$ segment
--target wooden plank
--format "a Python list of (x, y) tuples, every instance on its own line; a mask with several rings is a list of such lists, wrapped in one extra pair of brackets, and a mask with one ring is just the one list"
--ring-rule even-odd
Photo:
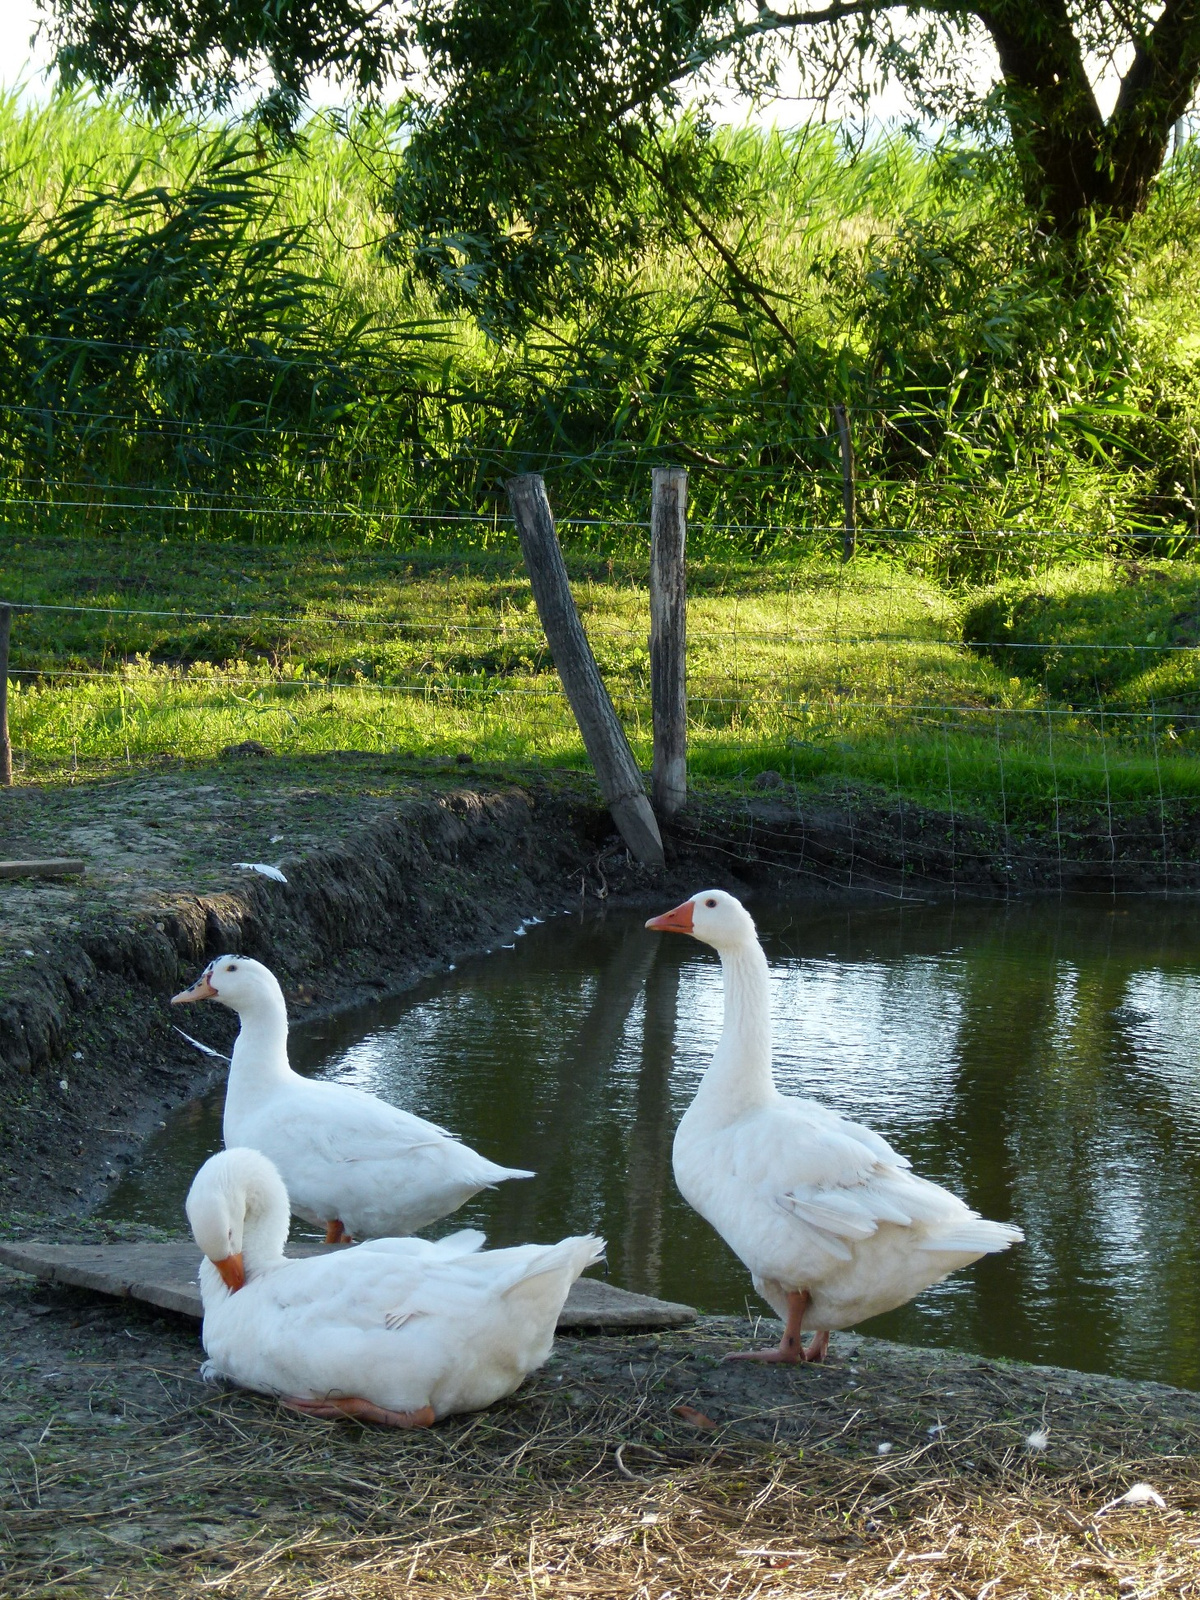
[(527, 473), (509, 480), (506, 486), (534, 596), (554, 662), (578, 724), (602, 792), (619, 831), (633, 856), (645, 865), (662, 866), (665, 862), (659, 829), (625, 733), (604, 684), (575, 606), (542, 477)]
[(652, 473), (650, 581), (650, 657), (653, 740), (652, 799), (659, 818), (670, 819), (686, 802), (687, 703), (686, 692), (686, 571), (685, 567), (687, 471), (676, 468), (655, 468)]
[[(163, 1243), (128, 1242), (102, 1245), (61, 1244), (45, 1242), (0, 1242), (0, 1263), (43, 1279), (115, 1297), (138, 1300), (200, 1320), (203, 1313), (197, 1279), (200, 1255), (190, 1239)], [(574, 1284), (558, 1321), (559, 1330), (668, 1328), (693, 1322), (697, 1314), (691, 1307), (623, 1290), (601, 1279), (583, 1278)], [(289, 1258), (312, 1256), (341, 1248), (301, 1241), (287, 1244)]]
[(0, 879), (13, 879), (29, 877), (46, 878), (57, 878), (81, 875), (85, 872), (86, 862), (81, 858), (43, 858), (39, 859), (0, 861)]
[(11, 746), (8, 719), (8, 667), (12, 609), (8, 604), (0, 604), (0, 786), (11, 786), (13, 781)]

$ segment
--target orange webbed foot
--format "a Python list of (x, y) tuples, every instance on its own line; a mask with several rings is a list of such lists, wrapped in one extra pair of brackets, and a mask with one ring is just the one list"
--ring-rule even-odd
[(427, 1428), (436, 1421), (433, 1408), (428, 1406), (409, 1412), (392, 1410), (358, 1397), (318, 1400), (308, 1400), (295, 1397), (286, 1397), (281, 1401), (287, 1407), (327, 1420), (346, 1418), (407, 1430)]

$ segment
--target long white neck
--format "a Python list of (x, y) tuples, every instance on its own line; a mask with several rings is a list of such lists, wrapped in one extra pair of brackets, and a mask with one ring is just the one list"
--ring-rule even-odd
[(698, 1090), (695, 1104), (709, 1113), (732, 1118), (768, 1102), (777, 1095), (772, 1072), (772, 1046), (770, 984), (767, 960), (756, 938), (721, 951), (724, 991), (724, 1024), (716, 1052)]
[(253, 996), (244, 1003), (239, 1013), (241, 1027), (232, 1052), (227, 1096), (237, 1097), (243, 1089), (256, 1097), (266, 1089), (282, 1084), (292, 1075), (288, 1060), (287, 1047), (288, 1024), (285, 1003), (280, 993), (267, 991)]
[(247, 1188), (245, 1217), (243, 1227), (242, 1251), (245, 1270), (248, 1279), (279, 1264), (284, 1258), (284, 1248), (290, 1227), (290, 1212), (282, 1194), (251, 1182)]

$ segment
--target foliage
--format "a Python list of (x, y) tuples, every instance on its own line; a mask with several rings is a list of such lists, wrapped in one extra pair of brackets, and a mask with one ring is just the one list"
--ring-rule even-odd
[[(117, 107), (61, 100), (38, 110), (0, 107), (0, 302), (13, 309), (0, 355), (0, 463), (18, 527), (71, 525), (94, 532), (140, 530), (150, 537), (304, 538), (330, 516), (345, 533), (378, 542), (509, 547), (502, 482), (514, 470), (542, 470), (574, 549), (628, 553), (641, 545), (649, 466), (675, 461), (691, 468), (692, 548), (699, 555), (787, 554), (799, 525), (841, 544), (841, 467), (831, 405), (848, 405), (857, 456), (861, 549), (891, 550), (927, 570), (976, 581), (1035, 562), (1040, 529), (1074, 531), (1083, 542), (1177, 535), (1194, 524), (1196, 495), (1197, 181), (1191, 158), (1177, 163), (1125, 255), (1120, 282), (1080, 261), (1031, 232), (1004, 178), (970, 152), (924, 149), (898, 136), (855, 150), (830, 129), (785, 136), (725, 131), (715, 143), (705, 236), (646, 185), (642, 249), (597, 270), (565, 313), (499, 342), (481, 338), (473, 315), (440, 316), (423, 282), (390, 254), (384, 183), (405, 112), (311, 121), (298, 148), (266, 159), (249, 134), (176, 120), (142, 123)], [(687, 122), (659, 146), (663, 162), (692, 163), (700, 134)], [(975, 534), (1028, 529), (1002, 546)]]
[[(411, 133), (398, 161), (397, 214), (419, 257), (459, 295), (493, 318), (502, 306), (525, 326), (559, 287), (591, 276), (616, 245), (636, 241), (645, 182), (686, 217), (703, 205), (710, 162), (664, 165), (658, 145), (688, 97), (722, 82), (759, 95), (776, 90), (784, 62), (793, 63), (809, 96), (867, 107), (879, 86), (898, 82), (919, 114), (1008, 148), (1029, 218), (1071, 243), (1098, 218), (1127, 222), (1144, 208), (1178, 120), (1200, 85), (1200, 23), (1192, 0), (1074, 0), (968, 0), (950, 7), (937, 0), (839, 0), (834, 5), (748, 11), (735, 0), (389, 0), (367, 9), (359, 0), (295, 0), (266, 8), (244, 0), (46, 0), (66, 81), (129, 86), (154, 109), (185, 95), (224, 104), (265, 69), (272, 86), (262, 112), (275, 129), (291, 130), (310, 79), (331, 70), (367, 93), (399, 74), (410, 98)], [(1125, 67), (1114, 112), (1102, 115), (1094, 85), (1119, 59)]]

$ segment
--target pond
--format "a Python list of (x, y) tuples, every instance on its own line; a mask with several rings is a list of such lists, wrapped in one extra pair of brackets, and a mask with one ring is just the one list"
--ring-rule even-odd
[[(753, 907), (773, 971), (777, 1076), (782, 1090), (815, 1097), (874, 1127), (911, 1158), (917, 1172), (948, 1185), (988, 1217), (1020, 1223), (1028, 1242), (960, 1273), (867, 1328), (878, 1336), (1200, 1387), (1200, 1094), (1195, 1041), (1200, 1018), (1200, 909), (1180, 900), (1094, 900), (841, 909), (757, 902)], [(717, 1312), (761, 1311), (744, 1269), (674, 1190), (670, 1164), (672, 1134), (712, 1053), (723, 1016), (719, 966), (713, 952), (688, 938), (644, 932), (641, 914), (554, 918), (390, 1001), (295, 1031), (291, 1051), (297, 1069), (364, 1088), (452, 1128), (489, 1157), (539, 1174), (479, 1196), (442, 1226), (480, 1225), (496, 1245), (595, 1229), (607, 1238), (612, 1281)], [(220, 1093), (178, 1110), (107, 1200), (104, 1215), (178, 1228), (192, 1172), (220, 1143)]]

